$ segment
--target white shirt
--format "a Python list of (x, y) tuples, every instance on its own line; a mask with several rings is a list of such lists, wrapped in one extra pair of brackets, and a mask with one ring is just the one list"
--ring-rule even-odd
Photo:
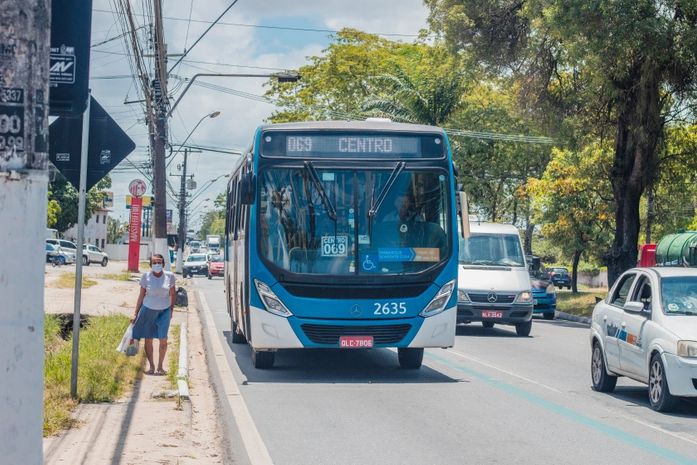
[(171, 301), (169, 293), (170, 288), (175, 287), (175, 275), (171, 272), (163, 271), (162, 275), (158, 277), (153, 274), (151, 270), (143, 274), (140, 280), (140, 286), (147, 290), (142, 305), (153, 310), (163, 310), (169, 308)]

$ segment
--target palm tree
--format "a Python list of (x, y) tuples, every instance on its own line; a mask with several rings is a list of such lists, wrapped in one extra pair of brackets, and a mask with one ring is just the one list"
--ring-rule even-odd
[[(423, 78), (413, 78), (398, 66), (394, 74), (387, 74), (376, 78), (381, 87), (385, 88), (385, 93), (368, 99), (364, 105), (363, 110), (374, 115), (386, 117), (396, 121), (434, 125), (439, 126), (444, 124), (458, 107), (464, 88), (464, 77), (462, 73), (453, 69)], [(441, 70), (432, 70), (436, 73)]]

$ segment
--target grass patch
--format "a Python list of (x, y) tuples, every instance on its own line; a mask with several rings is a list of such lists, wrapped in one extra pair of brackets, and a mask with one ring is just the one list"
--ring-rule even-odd
[(177, 324), (172, 327), (172, 334), (170, 348), (169, 347), (168, 372), (167, 377), (173, 389), (177, 387), (177, 375), (179, 364), (179, 355), (181, 331), (181, 326)]
[[(78, 402), (112, 402), (122, 395), (126, 387), (134, 381), (142, 366), (142, 353), (135, 357), (127, 357), (115, 350), (129, 322), (128, 317), (121, 315), (90, 317), (89, 324), (80, 332), (80, 354), (78, 372), (78, 397), (77, 401), (70, 398), (70, 369), (72, 345), (72, 336), (50, 351), (46, 353), (44, 372), (45, 378), (44, 401), (44, 435), (48, 436), (73, 425), (75, 420), (70, 415)], [(57, 326), (52, 323), (45, 325), (45, 339), (52, 339), (50, 332), (55, 331)]]
[(129, 281), (131, 276), (131, 273), (127, 271), (124, 271), (120, 273), (111, 273), (100, 275), (100, 278), (104, 279), (122, 281)]
[[(60, 274), (56, 281), (54, 282), (53, 287), (60, 288), (74, 288), (75, 284), (76, 277), (74, 272), (65, 272)], [(83, 275), (82, 280), (82, 288), (85, 289), (94, 286), (98, 282)]]
[(596, 304), (596, 297), (603, 298), (607, 295), (607, 289), (601, 288), (592, 288), (582, 287), (576, 295), (569, 291), (557, 291), (557, 309), (570, 314), (590, 317)]

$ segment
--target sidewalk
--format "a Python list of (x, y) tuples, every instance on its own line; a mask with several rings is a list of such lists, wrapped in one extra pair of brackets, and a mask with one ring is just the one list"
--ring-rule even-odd
[[(80, 425), (53, 437), (44, 438), (44, 464), (212, 464), (223, 463), (222, 438), (216, 417), (215, 394), (210, 384), (199, 318), (194, 299), (190, 298), (188, 311), (181, 309), (174, 312), (170, 333), (175, 325), (186, 321), (188, 326), (190, 401), (176, 398), (156, 398), (152, 396), (173, 390), (166, 376), (144, 375), (137, 380), (131, 392), (118, 401), (110, 404), (82, 404), (73, 412)], [(138, 282), (99, 280), (102, 301), (111, 299), (119, 304), (123, 301), (135, 302), (138, 290)], [(92, 303), (88, 297), (82, 307), (103, 315), (105, 307)], [(123, 309), (119, 313), (131, 314), (132, 308), (118, 306)], [(53, 290), (49, 287), (45, 292), (48, 303)], [(172, 354), (171, 347), (167, 354), (167, 359)]]

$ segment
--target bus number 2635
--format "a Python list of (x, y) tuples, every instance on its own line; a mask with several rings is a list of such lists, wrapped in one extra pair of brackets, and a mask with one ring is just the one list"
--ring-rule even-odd
[(375, 302), (374, 305), (374, 315), (400, 315), (405, 314), (407, 310), (405, 302), (395, 302), (379, 303)]

